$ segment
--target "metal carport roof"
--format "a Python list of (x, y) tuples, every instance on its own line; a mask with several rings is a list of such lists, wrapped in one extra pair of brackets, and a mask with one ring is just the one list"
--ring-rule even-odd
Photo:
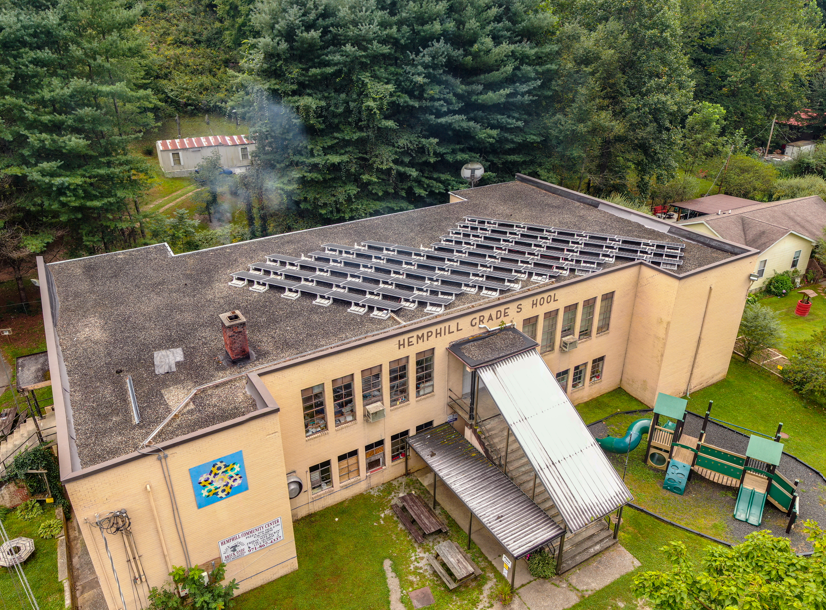
[(565, 531), (538, 506), (478, 449), (465, 439), (449, 424), (443, 424), (408, 438), (409, 445), (459, 498), (493, 535), (512, 556), (519, 558), (561, 536)]
[(562, 390), (542, 358), (534, 350), (516, 355), (491, 365), (477, 369), (505, 420), (561, 514), (569, 531), (576, 531), (616, 509), (632, 499), (631, 494), (587, 428), (568, 397)]

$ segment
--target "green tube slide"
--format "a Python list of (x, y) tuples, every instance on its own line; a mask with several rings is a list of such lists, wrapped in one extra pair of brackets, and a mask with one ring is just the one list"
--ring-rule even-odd
[(639, 444), (643, 435), (649, 431), (651, 420), (647, 418), (637, 420), (630, 424), (624, 436), (620, 438), (611, 436), (599, 439), (596, 439), (600, 446), (607, 452), (620, 453), (624, 454), (634, 450)]

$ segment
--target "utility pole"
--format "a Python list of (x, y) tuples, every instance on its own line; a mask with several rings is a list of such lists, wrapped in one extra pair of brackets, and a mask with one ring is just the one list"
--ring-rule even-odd
[(776, 118), (776, 114), (775, 114), (773, 119), (767, 144), (763, 159), (765, 160), (767, 157), (769, 153), (770, 146), (772, 139), (773, 135), (773, 131), (775, 124)]

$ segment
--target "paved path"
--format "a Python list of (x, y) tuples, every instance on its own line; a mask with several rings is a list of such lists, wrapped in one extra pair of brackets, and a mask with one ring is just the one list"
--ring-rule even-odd
[[(550, 579), (534, 579), (529, 573), (527, 564), (523, 559), (516, 562), (515, 584), (516, 592), (513, 603), (506, 610), (563, 610), (570, 607), (641, 565), (622, 545), (616, 544), (602, 553), (560, 576)], [(501, 574), (504, 549), (488, 530), (475, 520), (472, 539)], [(437, 501), (465, 531), (469, 520), (469, 510), (443, 483), (437, 490)], [(420, 473), (418, 478), (431, 494), (432, 502), (433, 474), (425, 470)], [(504, 610), (498, 602), (493, 606), (494, 610)]]

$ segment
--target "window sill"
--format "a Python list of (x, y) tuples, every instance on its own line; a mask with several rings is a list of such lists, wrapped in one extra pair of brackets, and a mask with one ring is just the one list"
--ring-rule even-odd
[(332, 493), (336, 490), (334, 488), (331, 484), (329, 488), (318, 491), (311, 491), (311, 499), (315, 499)]
[(585, 384), (582, 385), (577, 387), (571, 387), (571, 393), (581, 390), (585, 388)]
[(435, 395), (435, 391), (432, 391), (422, 395), (421, 396), (417, 395), (416, 396), (416, 400), (421, 400), (429, 398)]
[(339, 491), (344, 491), (344, 490), (357, 485), (362, 481), (361, 477), (354, 477), (356, 478), (350, 479), (343, 484), (340, 483), (339, 487)]
[(386, 467), (387, 466), (382, 466), (366, 472), (367, 476), (377, 473), (385, 469)]
[(597, 333), (596, 336), (596, 337), (600, 337), (606, 335), (610, 333), (610, 329), (605, 331)]
[(582, 337), (578, 338), (578, 341), (579, 343), (586, 342), (592, 339), (592, 335), (591, 337), (590, 335), (586, 337)]
[(325, 430), (312, 434), (314, 435), (306, 436), (304, 440), (309, 441), (319, 438), (323, 437), (329, 434), (329, 430)]
[(589, 386), (592, 386), (598, 384), (602, 382), (602, 378), (596, 380), (592, 380), (589, 382)]
[(358, 424), (358, 420), (354, 419), (353, 421), (347, 422), (343, 424), (336, 426), (335, 430), (338, 431), (347, 428), (352, 427)]
[(402, 402), (394, 406), (389, 407), (389, 410), (392, 411), (400, 409), (414, 403), (410, 400), (406, 401)]

